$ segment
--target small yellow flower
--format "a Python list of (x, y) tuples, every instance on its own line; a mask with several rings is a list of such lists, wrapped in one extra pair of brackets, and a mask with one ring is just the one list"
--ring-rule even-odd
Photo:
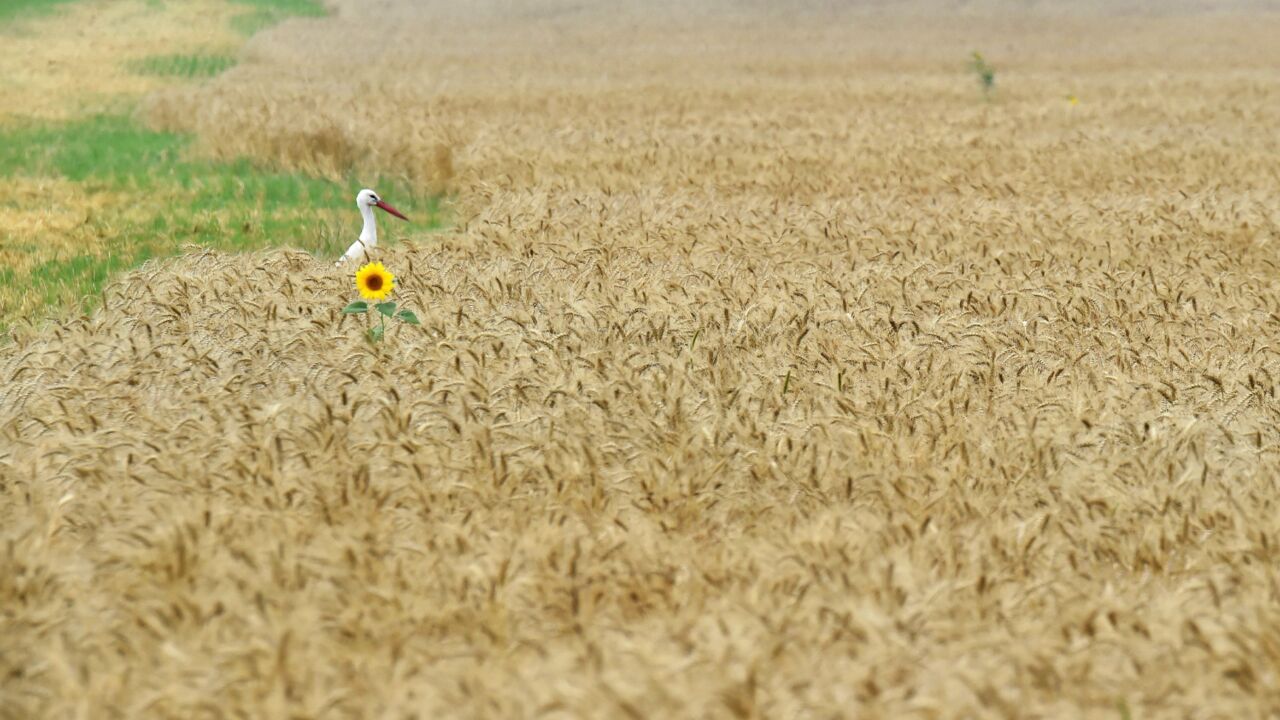
[(355, 282), (361, 296), (368, 300), (384, 300), (394, 289), (394, 275), (387, 270), (380, 262), (373, 262), (362, 267), (356, 272)]
[(1068, 102), (1073, 106), (1078, 104), (1079, 100), (1077, 96), (1073, 94), (1067, 96)]

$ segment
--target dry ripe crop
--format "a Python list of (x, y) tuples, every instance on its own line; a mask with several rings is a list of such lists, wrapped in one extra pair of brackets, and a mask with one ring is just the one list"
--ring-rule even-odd
[[(460, 221), (447, 231), (378, 252), (422, 325), (398, 327), (393, 342), (368, 342), (373, 317), (341, 313), (356, 296), (351, 275), (304, 251), (200, 252), (146, 266), (107, 287), (100, 311), (18, 339), (0, 354), (0, 462), (0, 676), (15, 716), (57, 716), (88, 706), (126, 716), (869, 717), (1267, 717), (1280, 710), (1280, 613), (1275, 602), (1280, 282), (1276, 274), (1275, 127), (1280, 118), (1275, 17), (1218, 15), (925, 20), (805, 7), (782, 24), (768, 9), (712, 2), (687, 10), (530, 2), (510, 21), (508, 3), (441, 5), (335, 2), (333, 18), (278, 27), (235, 74), (155, 94), (144, 105), (153, 123), (197, 135), (198, 151), (214, 159), (252, 154), (295, 169), (358, 157), (457, 193)], [(976, 46), (1000, 69), (1000, 90), (985, 103), (963, 64)]]

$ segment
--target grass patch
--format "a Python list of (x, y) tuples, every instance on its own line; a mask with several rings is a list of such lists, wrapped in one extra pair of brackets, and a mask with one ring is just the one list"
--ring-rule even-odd
[(35, 177), (65, 179), (78, 183), (89, 192), (123, 193), (126, 202), (112, 203), (109, 210), (74, 228), (74, 240), (50, 243), (47, 236), (25, 244), (22, 237), (6, 237), (10, 268), (0, 279), (0, 327), (34, 311), (60, 310), (80, 304), (88, 310), (109, 276), (157, 257), (173, 256), (189, 243), (233, 252), (280, 246), (301, 247), (321, 257), (337, 257), (360, 230), (353, 198), (360, 187), (370, 183), (402, 207), (414, 222), (406, 228), (384, 223), (394, 233), (440, 227), (439, 199), (398, 181), (384, 178), (336, 182), (303, 174), (273, 171), (246, 160), (219, 162), (190, 158), (190, 136), (149, 130), (121, 116), (101, 116), (57, 125), (33, 125), (0, 131), (0, 178)]
[(67, 4), (73, 0), (3, 0), (0, 4), (0, 23), (8, 22), (15, 19), (31, 17), (49, 13), (61, 5)]
[(248, 6), (251, 10), (231, 20), (233, 29), (245, 35), (250, 35), (292, 16), (311, 17), (320, 17), (326, 14), (324, 6), (317, 0), (233, 0), (238, 4)]
[(151, 56), (132, 61), (128, 65), (129, 70), (137, 74), (162, 77), (193, 78), (203, 78), (215, 76), (235, 65), (235, 58), (227, 55), (187, 54), (172, 54)]
[(32, 124), (11, 128), (0, 135), (0, 176), (19, 174), (62, 177), (77, 181), (95, 179), (146, 185), (159, 179), (157, 172), (177, 167), (179, 151), (186, 146), (187, 140), (173, 133), (153, 132), (140, 127), (127, 118), (116, 116), (96, 116), (88, 119), (56, 124)]

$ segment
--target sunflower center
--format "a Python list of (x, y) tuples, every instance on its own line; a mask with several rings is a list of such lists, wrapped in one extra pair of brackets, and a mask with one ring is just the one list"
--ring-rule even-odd
[(375, 292), (381, 290), (384, 284), (384, 278), (380, 275), (375, 273), (366, 278), (366, 286), (368, 290)]

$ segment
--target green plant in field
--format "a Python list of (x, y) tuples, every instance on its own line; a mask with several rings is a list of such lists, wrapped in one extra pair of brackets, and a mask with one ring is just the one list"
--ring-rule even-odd
[(395, 290), (394, 276), (379, 262), (370, 262), (356, 271), (355, 282), (363, 300), (350, 303), (341, 311), (345, 314), (366, 314), (370, 308), (368, 300), (382, 300), (371, 307), (378, 313), (380, 324), (368, 330), (367, 337), (373, 343), (381, 341), (385, 334), (385, 322), (388, 317), (413, 325), (420, 325), (420, 321), (412, 311), (402, 309), (397, 311), (397, 302), (385, 300)]
[(983, 90), (984, 96), (989, 96), (994, 89), (995, 83), (995, 69), (988, 63), (980, 52), (974, 51), (971, 56), (970, 69), (977, 75)]
[(235, 65), (235, 58), (225, 55), (189, 54), (175, 54), (150, 56), (132, 61), (127, 66), (135, 74), (166, 77), (194, 78), (215, 76)]

